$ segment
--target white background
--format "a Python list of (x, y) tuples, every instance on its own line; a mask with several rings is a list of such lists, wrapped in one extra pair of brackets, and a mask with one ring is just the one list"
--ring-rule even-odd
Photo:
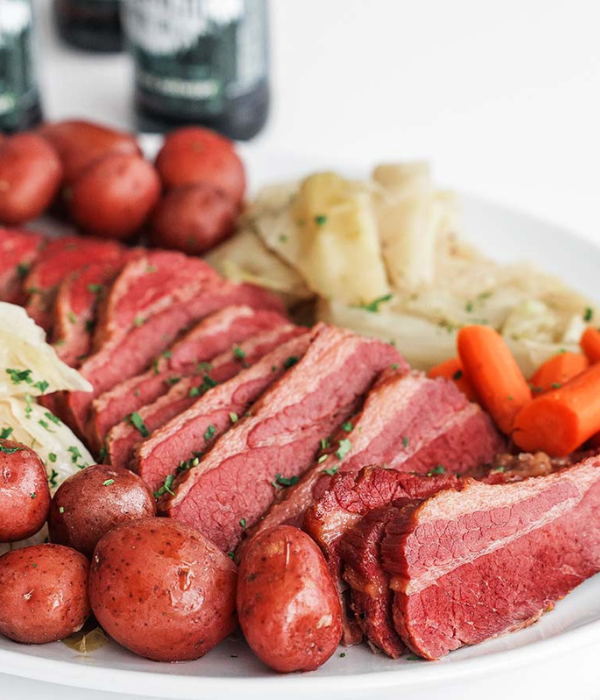
[[(270, 151), (299, 153), (332, 162), (369, 162), (407, 158), (431, 158), (440, 183), (505, 203), (577, 230), (600, 241), (599, 187), (600, 137), (600, 3), (594, 0), (297, 0), (272, 0), (274, 105), (269, 126), (256, 141), (257, 147)], [(46, 117), (52, 119), (87, 116), (132, 129), (130, 64), (125, 56), (99, 57), (69, 50), (57, 44), (50, 23), (50, 0), (37, 0), (42, 85)], [(117, 699), (103, 694), (55, 687), (0, 676), (0, 698)], [(573, 697), (579, 697), (577, 679), (573, 678)], [(485, 694), (493, 700), (492, 687)]]

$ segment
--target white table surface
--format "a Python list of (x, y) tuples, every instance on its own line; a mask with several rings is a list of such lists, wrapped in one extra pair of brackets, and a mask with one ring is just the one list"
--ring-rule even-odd
[[(592, 237), (600, 243), (599, 179), (600, 147), (600, 4), (595, 0), (509, 0), (494, 3), (469, 0), (272, 0), (274, 102), (270, 124), (254, 144), (269, 151), (300, 153), (322, 159), (365, 162), (410, 158), (430, 158), (441, 184), (514, 206)], [(36, 0), (40, 30), (40, 58), (45, 110), (48, 118), (88, 117), (131, 128), (131, 68), (125, 56), (98, 57), (67, 49), (57, 43), (50, 24), (50, 0)], [(0, 675), (0, 699), (124, 700), (127, 696), (72, 689)], [(594, 690), (594, 674), (570, 679), (570, 695), (576, 698), (600, 697)], [(539, 667), (524, 676), (518, 698), (535, 697), (535, 677), (549, 671)], [(492, 700), (501, 695), (493, 687), (480, 687), (481, 694)], [(598, 649), (590, 654), (590, 669), (595, 669)], [(565, 686), (557, 682), (557, 697), (565, 697)]]

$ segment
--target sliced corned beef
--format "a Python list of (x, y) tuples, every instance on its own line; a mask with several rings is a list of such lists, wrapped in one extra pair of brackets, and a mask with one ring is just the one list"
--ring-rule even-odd
[(94, 341), (101, 344), (98, 350), (80, 366), (80, 371), (94, 386), (93, 392), (73, 392), (66, 396), (63, 405), (64, 418), (79, 435), (84, 435), (90, 407), (95, 397), (114, 387), (119, 383), (144, 371), (167, 349), (184, 329), (220, 308), (238, 304), (281, 311), (283, 306), (275, 296), (253, 285), (238, 285), (222, 279), (202, 260), (175, 253), (148, 253), (147, 258), (129, 263), (117, 278), (103, 307)]
[(25, 303), (26, 297), (23, 286), (23, 282), (27, 275), (32, 264), (36, 259), (45, 242), (45, 238), (40, 234), (28, 230), (0, 228), (0, 301), (21, 305)]
[(108, 287), (131, 256), (136, 254), (123, 251), (122, 259), (94, 262), (66, 276), (59, 285), (54, 306), (51, 339), (58, 355), (65, 363), (72, 367), (79, 367), (81, 363), (92, 351), (92, 338), (100, 299), (105, 295)]
[(136, 445), (143, 439), (194, 404), (201, 395), (219, 383), (226, 381), (240, 372), (244, 367), (252, 364), (276, 347), (290, 338), (302, 333), (303, 329), (288, 323), (271, 330), (265, 331), (238, 344), (235, 352), (231, 349), (213, 359), (210, 364), (197, 373), (183, 378), (178, 382), (165, 394), (152, 403), (140, 409), (137, 413), (137, 427), (130, 417), (116, 425), (110, 430), (105, 441), (106, 459), (114, 467), (130, 467)]
[(391, 576), (391, 587), (395, 591), (393, 609), (395, 627), (405, 644), (417, 654), (428, 659), (436, 659), (461, 646), (475, 644), (530, 625), (575, 587), (600, 570), (600, 457), (591, 457), (581, 463), (545, 476), (529, 478), (517, 483), (485, 484), (469, 479), (461, 491), (443, 491), (423, 501), (418, 499), (406, 507), (388, 524), (381, 548), (384, 566)]
[(26, 306), (28, 314), (47, 332), (51, 329), (53, 314), (53, 307), (59, 285), (63, 279), (76, 270), (86, 266), (93, 262), (110, 261), (119, 262), (123, 253), (123, 247), (115, 242), (83, 237), (69, 236), (49, 241), (44, 250), (43, 255), (38, 257), (25, 279), (24, 286), (28, 296)]
[(320, 325), (313, 330), (310, 347), (303, 358), (255, 403), (249, 414), (223, 435), (197, 466), (181, 476), (173, 497), (169, 498), (166, 508), (171, 516), (196, 527), (227, 552), (237, 545), (245, 529), (255, 524), (272, 502), (276, 491), (273, 484), (279, 478), (289, 479), (299, 476), (312, 464), (319, 449), (320, 442), (353, 412), (380, 372), (390, 365), (404, 361), (391, 345), (356, 335), (346, 330)]
[(185, 411), (177, 416), (137, 446), (135, 456), (130, 468), (141, 476), (153, 490), (158, 489), (169, 475), (175, 473), (177, 467), (183, 463), (191, 468), (194, 458), (203, 453), (227, 430), (243, 416), (254, 401), (287, 371), (287, 360), (291, 357), (299, 359), (306, 353), (310, 338), (309, 330), (283, 343), (278, 344), (276, 348), (237, 375), (208, 392)]
[(156, 361), (151, 369), (119, 384), (96, 399), (93, 404), (87, 434), (92, 446), (99, 450), (109, 430), (127, 416), (141, 407), (151, 403), (164, 394), (180, 379), (196, 372), (199, 364), (211, 360), (217, 355), (231, 349), (234, 345), (262, 331), (275, 328), (287, 322), (285, 317), (277, 312), (265, 309), (257, 309), (246, 306), (230, 306), (212, 314), (195, 326)]
[(327, 489), (333, 473), (356, 471), (371, 464), (383, 465), (395, 470), (427, 473), (434, 469), (455, 473), (464, 471), (488, 461), (503, 448), (503, 441), (489, 417), (476, 404), (471, 404), (452, 382), (441, 379), (429, 379), (419, 372), (406, 373), (400, 367), (386, 372), (368, 395), (361, 413), (344, 426), (332, 442), (298, 484), (286, 490), (282, 499), (275, 503), (259, 525), (260, 530), (279, 524), (301, 524), (305, 511)]

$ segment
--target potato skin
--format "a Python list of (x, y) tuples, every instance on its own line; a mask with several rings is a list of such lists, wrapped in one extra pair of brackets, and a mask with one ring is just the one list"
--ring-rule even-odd
[(236, 625), (235, 608), (235, 595), (237, 568), (231, 560), (198, 532), (182, 524), (168, 518), (151, 518), (118, 526), (102, 538), (97, 546), (92, 560), (89, 590), (93, 612), (103, 629), (118, 642), (138, 655), (158, 661), (183, 661), (199, 658), (232, 632)]
[(45, 467), (37, 454), (26, 446), (15, 441), (5, 439), (0, 441), (0, 542), (15, 542), (31, 536), (40, 530), (47, 519), (50, 503), (50, 494)]
[(54, 147), (63, 165), (65, 184), (72, 184), (91, 164), (110, 153), (119, 153), (137, 155), (141, 155), (141, 150), (134, 136), (128, 133), (116, 130), (106, 126), (83, 120), (67, 120), (42, 125), (37, 132)]
[(156, 204), (160, 195), (160, 180), (152, 165), (138, 156), (116, 153), (106, 156), (88, 167), (72, 186), (68, 200), (69, 213), (73, 221), (84, 231), (102, 238), (117, 239), (126, 239), (133, 235), (141, 227)]
[(244, 551), (239, 573), (237, 596), (237, 608), (241, 628), (251, 649), (267, 665), (278, 672), (309, 671), (315, 670), (331, 657), (340, 642), (342, 634), (341, 609), (338, 594), (321, 551), (311, 538), (301, 530), (290, 526), (275, 526), (256, 535), (248, 544)]
[(127, 469), (115, 469), (101, 464), (88, 467), (73, 475), (63, 482), (52, 499), (48, 521), (51, 542), (71, 547), (91, 558), (98, 541), (109, 531), (119, 524), (131, 521), (154, 516), (156, 512), (156, 503), (152, 492), (141, 478)]
[(219, 243), (233, 233), (238, 209), (228, 196), (213, 186), (205, 183), (174, 189), (161, 200), (152, 217), (151, 238), (154, 245), (165, 248), (178, 250), (191, 254), (199, 254), (205, 252)]
[(41, 137), (32, 133), (22, 133), (5, 139), (0, 146), (0, 221), (7, 224), (19, 224), (36, 218), (48, 208), (59, 189), (63, 172), (60, 160), (54, 149)]
[(192, 184), (205, 183), (211, 184), (227, 194), (238, 207), (242, 202), (246, 186), (246, 179), (244, 165), (234, 149), (231, 141), (210, 130), (198, 127), (187, 127), (173, 132), (166, 137), (163, 145), (157, 156), (155, 164), (166, 190)]
[(79, 630), (91, 614), (87, 590), (89, 562), (83, 555), (69, 548), (51, 544), (43, 544), (12, 551), (0, 556), (0, 633), (15, 641), (30, 644), (41, 644), (60, 640)]

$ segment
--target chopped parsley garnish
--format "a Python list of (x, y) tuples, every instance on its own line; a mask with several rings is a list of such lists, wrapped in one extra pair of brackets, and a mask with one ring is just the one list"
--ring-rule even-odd
[(79, 459), (83, 458), (79, 450), (76, 446), (71, 446), (67, 449), (71, 454), (71, 459), (73, 463), (76, 463), (78, 459)]
[(592, 308), (591, 307), (587, 307), (584, 311), (583, 318), (584, 321), (588, 322), (592, 320), (594, 313)]
[(181, 381), (181, 377), (179, 376), (173, 376), (164, 380), (164, 381), (167, 386), (173, 386), (175, 385)]
[(89, 284), (87, 288), (89, 292), (90, 292), (97, 295), (99, 294), (103, 291), (103, 287), (104, 288), (102, 284), (95, 284), (91, 283), (93, 284)]
[(11, 435), (13, 431), (13, 427), (8, 427), (10, 428), (3, 428), (0, 432), (0, 439), (7, 439)]
[(477, 300), (479, 301), (483, 301), (490, 298), (494, 292), (490, 291), (486, 291), (488, 292), (484, 292), (477, 295)]
[(353, 424), (349, 421), (347, 421), (342, 424), (342, 429), (346, 432), (348, 433), (352, 431), (353, 429)]
[(197, 366), (197, 372), (199, 373), (212, 371), (213, 367), (212, 363), (206, 362), (199, 362)]
[(413, 654), (409, 654), (411, 655), (405, 656), (406, 660), (411, 661), (421, 660), (419, 656)]
[(109, 480), (105, 480), (102, 484), (104, 486), (110, 486), (114, 484), (115, 483), (114, 479), (107, 479)]
[(62, 514), (65, 512), (65, 508), (62, 506), (60, 506), (59, 509), (59, 513)]
[(243, 519), (240, 519), (239, 524), (243, 529), (246, 529), (247, 525), (247, 522), (245, 518), (241, 518)]
[(453, 375), (453, 380), (456, 381), (460, 380), (463, 376), (463, 371), (459, 369)]
[(45, 380), (41, 380), (41, 381), (36, 382), (32, 385), (39, 390), (41, 394), (44, 394), (45, 392), (49, 387), (49, 383)]
[(50, 428), (48, 422), (40, 419), (38, 422), (39, 425), (49, 432), (53, 432)]
[(140, 434), (145, 438), (149, 436), (150, 432), (146, 426), (142, 418), (138, 412), (133, 412), (127, 419), (130, 424), (137, 429)]
[(57, 460), (57, 455), (54, 453), (52, 452), (48, 454), (48, 458), (51, 463), (55, 463)]
[(473, 310), (474, 306), (472, 301), (468, 301), (465, 305), (465, 310), (467, 313), (471, 313)]
[(551, 383), (551, 388), (553, 389), (557, 389), (561, 388), (562, 384), (558, 382), (555, 382)]
[(60, 419), (51, 413), (49, 412), (45, 412), (44, 415), (53, 423), (57, 425), (60, 425), (61, 423)]
[(234, 412), (230, 412), (229, 415), (229, 416), (231, 423), (236, 423), (239, 419), (238, 415)]
[(147, 320), (140, 316), (139, 316), (134, 319), (134, 325), (135, 327), (139, 327), (143, 325), (145, 322)]
[(12, 454), (17, 452), (23, 449), (24, 448), (18, 447), (12, 447), (12, 448), (4, 446), (5, 445), (0, 444), (0, 453), (8, 454)]
[(298, 483), (299, 479), (299, 476), (285, 477), (281, 473), (277, 473), (274, 480), (271, 483), (275, 488), (288, 487), (292, 486)]
[(445, 474), (446, 471), (444, 466), (440, 464), (434, 468), (428, 472), (427, 471), (427, 476), (430, 477), (436, 475)]
[(338, 471), (339, 469), (339, 465), (335, 465), (334, 467), (324, 469), (324, 473), (325, 473), (330, 476), (334, 476)]
[(165, 479), (163, 484), (154, 494), (155, 498), (160, 498), (163, 494), (168, 493), (172, 495), (175, 495), (174, 491), (171, 488), (175, 478), (173, 474), (169, 474)]
[(18, 275), (21, 280), (25, 279), (30, 269), (30, 264), (24, 263), (19, 263), (16, 268), (17, 272)]
[(30, 498), (33, 499), (35, 499), (37, 494), (35, 493), (37, 492), (31, 492), (30, 494)]
[(327, 216), (323, 215), (316, 215), (314, 219), (315, 223), (319, 226), (323, 226), (327, 221)]
[(59, 475), (57, 471), (53, 469), (52, 468), (50, 476), (48, 477), (49, 485), (53, 487), (57, 486), (57, 479)]
[(408, 436), (404, 436), (402, 441), (403, 443), (403, 447), (406, 448), (407, 448), (409, 444), (409, 440)]
[(10, 377), (13, 384), (19, 384), (23, 382), (30, 384), (34, 383), (31, 377), (31, 369), (20, 370), (9, 368), (5, 370)]
[(167, 350), (162, 353), (161, 354), (162, 357), (166, 359), (171, 359), (172, 357), (172, 352), (168, 350)]
[(328, 457), (328, 455), (327, 454), (323, 454), (325, 455), (321, 455), (318, 459), (318, 462), (319, 464), (325, 461)]
[(24, 398), (25, 398), (25, 405), (26, 403), (25, 411), (25, 415), (28, 420), (29, 418), (30, 420), (33, 409), (33, 403), (32, 398), (30, 394), (26, 394)]
[(99, 458), (102, 462), (107, 455), (107, 448), (106, 444), (103, 444), (100, 449), (99, 452)]
[(290, 368), (299, 362), (299, 358), (295, 356), (290, 356), (284, 361), (283, 365), (286, 370)]
[(324, 438), (320, 440), (320, 448), (324, 450), (331, 446), (328, 438)]
[[(234, 560), (235, 559), (235, 555), (234, 552), (228, 552), (227, 555), (230, 559)], [(231, 655), (231, 658), (237, 658), (237, 655)]]
[(371, 302), (357, 305), (357, 308), (361, 308), (369, 312), (374, 313), (378, 313), (380, 305), (391, 300), (393, 296), (392, 294), (388, 294), (375, 299)]
[(349, 439), (343, 439), (339, 441), (339, 445), (337, 451), (335, 452), (336, 456), (339, 460), (343, 460), (350, 451), (352, 446)]
[(399, 368), (399, 364), (397, 363), (395, 363), (391, 365), (391, 368), (393, 371), (397, 371)]
[(282, 243), (286, 243), (288, 240), (288, 236), (283, 234), (279, 236), (279, 241)]
[(233, 348), (233, 354), (236, 359), (244, 360), (246, 357), (246, 352), (238, 345), (234, 345)]
[(204, 440), (206, 441), (210, 441), (214, 436), (216, 431), (216, 427), (213, 425), (209, 425), (204, 434)]
[(68, 315), (69, 320), (71, 324), (75, 325), (77, 322), (77, 317), (74, 312), (70, 311)]
[(196, 397), (200, 395), (201, 393), (200, 388), (198, 387), (192, 387), (189, 392), (189, 397)]
[(85, 321), (85, 325), (84, 326), (87, 333), (92, 333), (92, 332), (94, 328), (94, 321), (90, 319), (89, 319)]
[(347, 655), (345, 654), (347, 653), (344, 652), (340, 653), (339, 657), (342, 658), (343, 658)]

